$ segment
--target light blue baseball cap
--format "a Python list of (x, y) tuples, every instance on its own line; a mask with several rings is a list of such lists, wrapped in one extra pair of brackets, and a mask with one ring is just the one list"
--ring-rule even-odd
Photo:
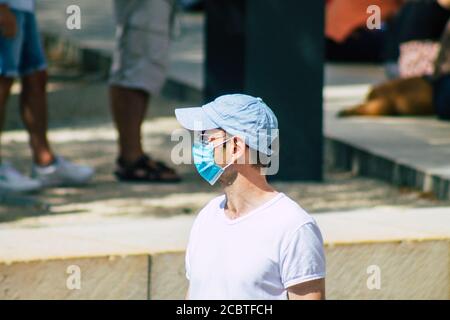
[(251, 96), (242, 94), (231, 94), (218, 97), (213, 101), (200, 107), (175, 109), (176, 118), (183, 127), (189, 130), (198, 131), (217, 129), (224, 129), (228, 134), (241, 137), (249, 147), (270, 156), (272, 153), (270, 146), (278, 135), (278, 122), (276, 117), (272, 110), (267, 106), (261, 98)]

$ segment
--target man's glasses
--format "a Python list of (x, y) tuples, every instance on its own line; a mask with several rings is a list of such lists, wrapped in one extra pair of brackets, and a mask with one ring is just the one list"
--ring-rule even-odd
[(201, 133), (197, 133), (195, 137), (197, 141), (201, 143), (206, 145), (210, 143), (214, 143), (214, 141), (215, 141), (222, 138), (224, 139), (226, 138), (226, 134), (220, 134), (222, 133), (214, 134), (206, 134), (206, 132), (204, 131), (199, 132)]

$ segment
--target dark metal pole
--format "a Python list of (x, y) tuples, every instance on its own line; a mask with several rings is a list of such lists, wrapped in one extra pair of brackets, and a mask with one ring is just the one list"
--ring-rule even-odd
[(261, 97), (274, 111), (278, 117), (280, 130), (280, 169), (275, 178), (281, 180), (322, 180), (323, 145), (322, 128), (322, 102), (324, 47), (324, 1), (274, 0), (207, 0), (206, 73), (206, 99), (210, 100), (221, 94), (239, 91)]
[(205, 46), (205, 89), (204, 96), (206, 101), (208, 102), (221, 95), (229, 93), (239, 93), (244, 91), (245, 75), (245, 38), (246, 16), (245, 12), (246, 4), (246, 0), (206, 0)]

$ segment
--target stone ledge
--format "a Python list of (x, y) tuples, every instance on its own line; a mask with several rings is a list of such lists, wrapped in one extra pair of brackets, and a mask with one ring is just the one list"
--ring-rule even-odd
[[(104, 300), (111, 299), (147, 299), (148, 268), (149, 260), (147, 255), (136, 255), (123, 257), (107, 256), (46, 260), (0, 264), (0, 299), (100, 299)], [(74, 266), (80, 269), (80, 289), (67, 288), (67, 281), (70, 281), (69, 266)]]
[(441, 174), (428, 173), (421, 169), (408, 164), (401, 163), (392, 157), (377, 154), (376, 152), (359, 147), (335, 138), (326, 137), (326, 145), (329, 165), (333, 167), (352, 171), (355, 175), (359, 175), (377, 178), (395, 185), (411, 187), (427, 193), (433, 193), (438, 199), (445, 200), (450, 199), (450, 176), (441, 175)]
[[(95, 227), (60, 228), (59, 241), (49, 236), (58, 232), (45, 230), (0, 230), (3, 245), (0, 249), (0, 299), (183, 299), (187, 288), (187, 282), (184, 275), (184, 249), (193, 216), (159, 222), (155, 219), (140, 219)], [(450, 208), (406, 209), (402, 211), (385, 208), (380, 210), (370, 209), (348, 212), (327, 213), (314, 215), (324, 236), (327, 264), (327, 298), (332, 299), (450, 299)], [(66, 283), (69, 276), (66, 269), (72, 265), (79, 266), (81, 273), (81, 290), (67, 290)], [(368, 290), (367, 281), (370, 276), (367, 271), (370, 266), (377, 266), (381, 273), (381, 289)], [(23, 250), (28, 241), (33, 241), (33, 250)], [(21, 242), (21, 237), (33, 231), (37, 233)], [(40, 250), (44, 253), (39, 259), (36, 254)], [(12, 256), (11, 251), (24, 253)], [(129, 236), (123, 241), (118, 241), (125, 235)]]

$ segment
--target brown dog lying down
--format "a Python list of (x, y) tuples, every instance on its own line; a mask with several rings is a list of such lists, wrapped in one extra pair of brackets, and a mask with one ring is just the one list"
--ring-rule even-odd
[(430, 115), (435, 113), (433, 105), (433, 89), (431, 83), (422, 77), (414, 77), (403, 79), (397, 79), (389, 81), (373, 87), (369, 93), (365, 102), (354, 107), (342, 110), (338, 113), (338, 117), (359, 116), (406, 115)]

